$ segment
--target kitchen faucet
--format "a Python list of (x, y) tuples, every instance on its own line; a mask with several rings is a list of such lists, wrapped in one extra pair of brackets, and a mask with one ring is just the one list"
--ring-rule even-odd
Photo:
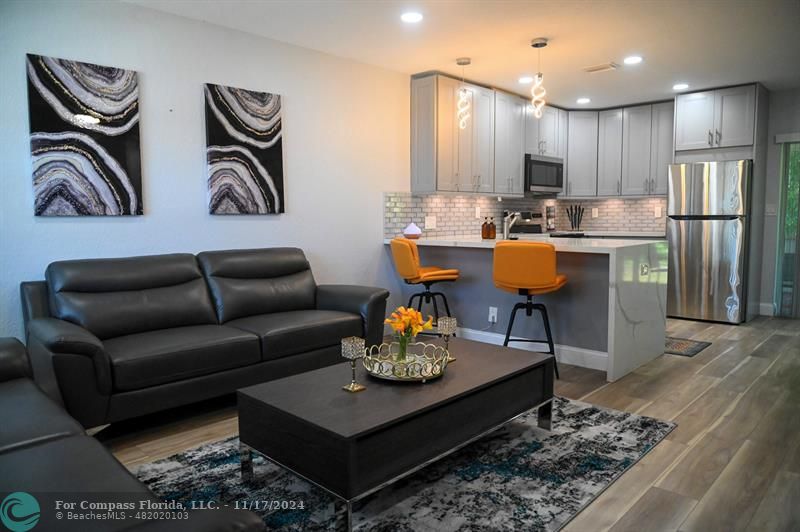
[(510, 212), (504, 211), (503, 224), (503, 239), (508, 240), (512, 226), (519, 220), (520, 216), (520, 212)]

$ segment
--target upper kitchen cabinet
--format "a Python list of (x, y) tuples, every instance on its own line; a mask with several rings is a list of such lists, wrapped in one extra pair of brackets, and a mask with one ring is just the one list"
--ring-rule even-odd
[[(597, 196), (615, 196), (620, 194), (621, 190), (622, 161), (623, 149), (622, 144), (623, 136), (623, 109), (601, 111), (598, 116), (599, 129), (597, 155)], [(647, 162), (649, 172), (649, 156)]]
[(752, 145), (754, 141), (755, 111), (756, 105), (756, 85), (747, 85), (749, 86), (727, 88), (715, 91), (715, 142), (717, 147), (728, 147)]
[(569, 114), (566, 110), (558, 109), (558, 150), (557, 157), (559, 158), (566, 159), (567, 155), (568, 137), (568, 130), (569, 132), (568, 124)]
[(494, 186), (495, 193), (503, 195), (524, 195), (525, 119), (526, 101), (516, 96), (495, 90), (495, 133)]
[(752, 145), (754, 138), (756, 91), (756, 85), (741, 86), (679, 95), (676, 99), (675, 118), (675, 151), (717, 148)]
[(650, 159), (651, 163), (650, 174), (650, 194), (659, 195), (666, 195), (668, 188), (668, 173), (669, 165), (673, 163), (673, 137), (674, 103), (670, 101), (652, 105), (652, 117)]
[(651, 145), (652, 105), (646, 105), (626, 108), (622, 111), (623, 117), (623, 123), (621, 139), (622, 143), (622, 165), (620, 194), (625, 195), (649, 195), (651, 175)]
[(560, 123), (561, 114), (565, 112), (554, 107), (548, 106), (543, 106), (543, 113), (541, 118), (536, 118), (533, 112), (532, 105), (526, 105), (525, 120), (525, 152), (534, 156), (561, 157), (560, 134)]
[(598, 112), (592, 111), (570, 111), (568, 119), (567, 163), (568, 170), (566, 178), (566, 189), (563, 196), (569, 197), (596, 196), (597, 192), (598, 133)]
[[(492, 193), (494, 188), (494, 90), (463, 83), (444, 76), (430, 76), (412, 79), (411, 94), (411, 193), (456, 192), (477, 192)], [(470, 105), (470, 116), (461, 129), (457, 115), (457, 104), (463, 88)]]

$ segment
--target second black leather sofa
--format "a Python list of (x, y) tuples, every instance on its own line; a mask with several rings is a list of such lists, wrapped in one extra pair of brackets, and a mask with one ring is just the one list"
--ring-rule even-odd
[(203, 252), (199, 255), (179, 254), (113, 259), (98, 259), (56, 262), (47, 267), (46, 281), (28, 282), (21, 286), (28, 347), (37, 383), (52, 397), (63, 402), (68, 412), (88, 428), (229, 393), (245, 386), (340, 362), (340, 338), (353, 335), (365, 337), (368, 345), (380, 343), (388, 291), (378, 288), (341, 285), (317, 285), (302, 250), (293, 248)]

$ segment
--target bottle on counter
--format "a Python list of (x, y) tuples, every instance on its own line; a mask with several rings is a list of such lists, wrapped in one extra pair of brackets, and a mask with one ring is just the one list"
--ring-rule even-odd
[(488, 238), (491, 239), (496, 239), (496, 226), (494, 221), (494, 217), (491, 217), (490, 220), (488, 227)]
[(484, 239), (488, 239), (489, 237), (489, 226), (488, 217), (485, 217), (484, 221), (481, 227), (481, 238)]

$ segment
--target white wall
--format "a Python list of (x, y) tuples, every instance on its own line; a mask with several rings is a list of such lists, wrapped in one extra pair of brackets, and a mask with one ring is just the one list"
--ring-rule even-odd
[[(394, 290), (398, 286), (382, 245), (382, 191), (409, 189), (409, 78), (404, 75), (235, 31), (125, 4), (57, 1), (1, 2), (0, 6), (0, 335), (23, 336), (18, 290), (19, 281), (42, 278), (47, 263), (59, 259), (120, 256), (247, 247), (298, 246), (306, 250), (318, 281), (381, 285)], [(134, 69), (139, 72), (144, 216), (113, 218), (35, 218), (33, 212), (25, 63), (26, 52)], [(207, 214), (203, 85), (208, 82), (279, 93), (283, 96), (284, 163), (286, 188), (286, 215), (246, 217), (212, 217)]]
[[(766, 204), (779, 205), (780, 198), (783, 192), (780, 188), (781, 182), (781, 147), (775, 143), (775, 135), (800, 132), (800, 89), (770, 92), (767, 152), (767, 163)], [(772, 303), (774, 298), (775, 266), (777, 240), (778, 220), (776, 216), (766, 215), (764, 223), (764, 261), (762, 269), (761, 300), (763, 305)]]

